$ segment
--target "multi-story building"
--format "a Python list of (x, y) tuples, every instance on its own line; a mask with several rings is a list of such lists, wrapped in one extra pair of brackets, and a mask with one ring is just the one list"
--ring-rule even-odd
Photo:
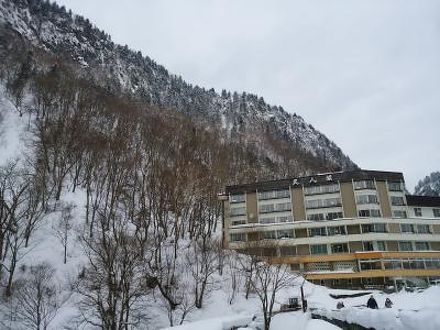
[(264, 257), (273, 263), (289, 264), (292, 270), (301, 272), (310, 281), (329, 286), (362, 287), (369, 285), (393, 285), (408, 281), (416, 282), (428, 282), (440, 277), (440, 197), (406, 196), (403, 174), (396, 172), (358, 170), (347, 172), (341, 172), (232, 186), (228, 186), (221, 198), (223, 202), (223, 241), (225, 247)]

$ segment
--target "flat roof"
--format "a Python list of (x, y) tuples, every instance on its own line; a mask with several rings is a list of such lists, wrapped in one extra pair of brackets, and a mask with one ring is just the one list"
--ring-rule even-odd
[(407, 203), (408, 206), (432, 207), (440, 207), (440, 197), (426, 196), (410, 195), (406, 195)]
[(262, 191), (267, 190), (286, 189), (292, 186), (310, 186), (315, 185), (330, 184), (334, 182), (349, 182), (353, 180), (370, 180), (375, 179), (379, 181), (383, 181), (387, 180), (394, 181), (404, 181), (403, 174), (399, 172), (378, 171), (372, 170), (354, 170), (351, 171), (324, 173), (301, 177), (295, 177), (283, 179), (257, 182), (245, 184), (226, 186), (225, 193), (230, 194), (248, 192), (259, 190)]

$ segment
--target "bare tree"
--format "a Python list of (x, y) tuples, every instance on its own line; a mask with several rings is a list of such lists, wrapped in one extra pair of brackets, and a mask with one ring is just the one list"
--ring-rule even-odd
[(256, 262), (256, 265), (254, 275), (250, 283), (253, 289), (256, 293), (260, 301), (264, 320), (264, 329), (269, 330), (272, 317), (275, 300), (277, 293), (284, 288), (293, 285), (294, 276), (289, 271), (289, 267), (286, 265), (271, 265), (263, 261)]
[(57, 289), (53, 282), (53, 276), (54, 270), (48, 263), (43, 263), (30, 268), (30, 274), (25, 278), (18, 280), (15, 285), (14, 296), (17, 302), (17, 318), (27, 329), (45, 330), (56, 315), (60, 305), (59, 297)]
[(68, 204), (62, 207), (61, 216), (59, 220), (53, 228), (56, 236), (59, 240), (63, 247), (63, 261), (65, 265), (67, 261), (67, 251), (70, 234), (72, 227), (72, 218), (73, 220), (72, 214), (73, 204)]

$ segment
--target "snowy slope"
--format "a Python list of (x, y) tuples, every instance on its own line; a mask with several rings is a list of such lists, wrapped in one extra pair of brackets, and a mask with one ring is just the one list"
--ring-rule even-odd
[(338, 146), (308, 124), (298, 115), (286, 112), (282, 107), (268, 105), (263, 98), (252, 94), (223, 92), (219, 93), (186, 83), (182, 78), (169, 74), (167, 70), (149, 58), (122, 46), (114, 44), (106, 33), (92, 26), (88, 20), (68, 13), (59, 7), (40, 0), (0, 0), (0, 22), (5, 22), (33, 45), (58, 56), (63, 55), (78, 63), (83, 67), (82, 74), (112, 91), (122, 91), (155, 106), (175, 109), (205, 123), (225, 128), (225, 136), (241, 142), (261, 145), (261, 152), (276, 161), (282, 153), (269, 143), (266, 134), (270, 135), (272, 140), (286, 141), (292, 150), (298, 149), (311, 154), (329, 167), (351, 168), (356, 165), (340, 150)]

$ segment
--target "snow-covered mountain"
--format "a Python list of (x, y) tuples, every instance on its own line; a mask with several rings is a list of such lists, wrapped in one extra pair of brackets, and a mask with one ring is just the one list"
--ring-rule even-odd
[(440, 196), (440, 172), (432, 172), (430, 175), (419, 181), (415, 188), (415, 194), (417, 195), (428, 196)]
[(113, 43), (109, 35), (95, 27), (85, 18), (73, 14), (63, 7), (41, 0), (0, 0), (0, 23), (6, 28), (17, 32), (25, 40), (38, 49), (43, 49), (58, 59), (54, 61), (70, 59), (79, 65), (78, 73), (92, 80), (96, 83), (115, 93), (123, 93), (159, 108), (174, 109), (204, 124), (223, 128), (224, 138), (248, 145), (256, 146), (258, 153), (276, 163), (282, 158), (287, 148), (292, 152), (297, 153), (300, 163), (303, 154), (311, 157), (321, 170), (349, 169), (356, 166), (341, 150), (336, 144), (303, 120), (299, 115), (286, 112), (282, 107), (268, 105), (262, 97), (246, 93), (228, 92), (224, 90), (220, 93), (187, 83), (180, 77), (170, 74), (166, 69), (149, 58), (124, 46)]

